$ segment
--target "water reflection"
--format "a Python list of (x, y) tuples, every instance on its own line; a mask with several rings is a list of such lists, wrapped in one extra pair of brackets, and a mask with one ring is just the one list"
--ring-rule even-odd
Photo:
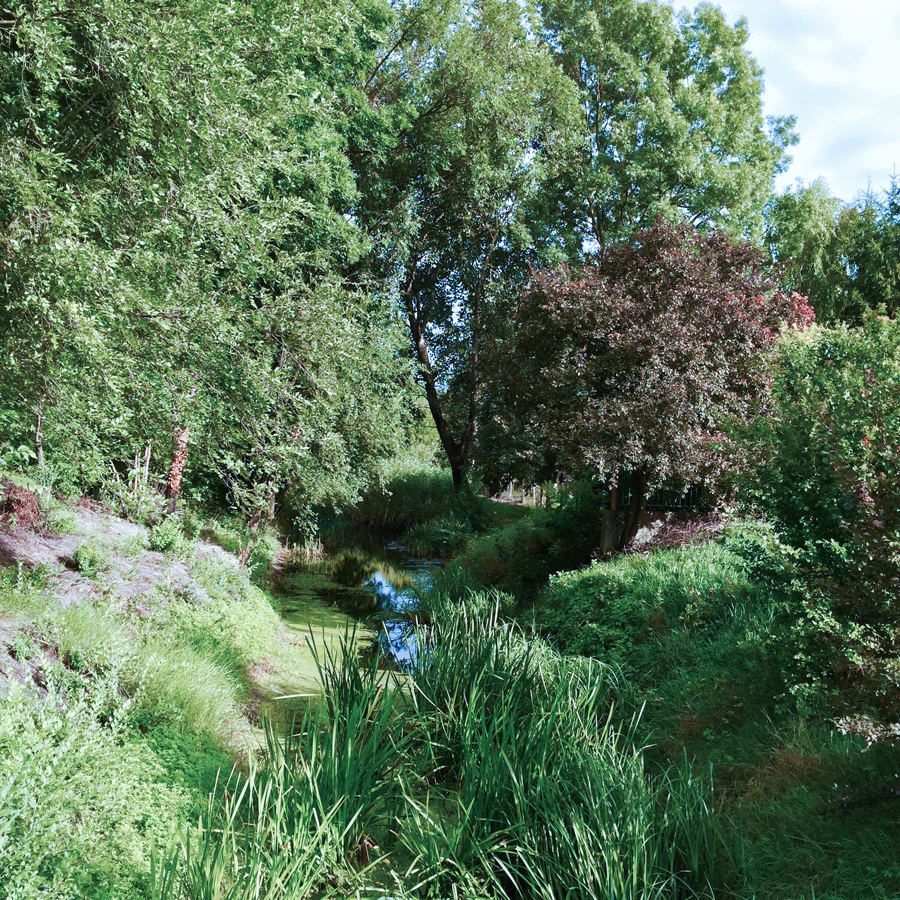
[[(417, 602), (414, 592), (409, 589), (398, 591), (385, 577), (381, 572), (376, 572), (369, 581), (368, 585), (378, 600), (380, 606), (386, 615), (381, 622), (382, 628), (379, 638), (380, 647), (401, 669), (408, 670), (414, 666), (418, 653), (417, 635), (410, 617), (416, 609)], [(403, 617), (392, 617), (390, 613), (399, 613)]]
[(304, 626), (304, 611), (308, 614), (314, 626), (324, 607), (330, 608), (349, 623), (353, 620), (365, 622), (374, 630), (381, 649), (403, 670), (411, 668), (416, 658), (416, 641), (412, 619), (417, 603), (416, 592), (429, 583), (433, 572), (442, 565), (439, 559), (411, 558), (400, 544), (371, 542), (342, 547), (324, 559), (296, 566), (284, 574), (281, 593), (283, 617), (295, 626)]

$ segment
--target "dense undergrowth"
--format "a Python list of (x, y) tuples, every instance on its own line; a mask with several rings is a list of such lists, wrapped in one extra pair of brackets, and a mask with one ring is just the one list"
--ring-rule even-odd
[(827, 645), (817, 640), (820, 624), (812, 610), (795, 556), (770, 527), (754, 522), (734, 522), (720, 540), (622, 557), (552, 577), (527, 614), (560, 651), (605, 660), (619, 673), (619, 709), (642, 709), (640, 732), (656, 765), (667, 766), (687, 757), (700, 772), (711, 766), (720, 807), (717, 816), (735, 868), (726, 896), (770, 898), (833, 898), (894, 897), (900, 888), (900, 874), (889, 848), (900, 838), (898, 822), (900, 751), (889, 728), (885, 731), (860, 712), (855, 719), (840, 717)]
[(161, 898), (204, 897), (254, 898), (299, 897), (316, 886), (387, 890), (394, 896), (657, 898), (709, 895), (723, 861), (710, 783), (686, 765), (650, 771), (636, 742), (634, 721), (622, 723), (612, 712), (608, 671), (602, 664), (562, 657), (543, 642), (500, 620), (490, 597), (472, 594), (465, 602), (431, 604), (433, 626), (419, 636), (427, 651), (409, 674), (392, 678), (379, 669), (377, 657), (361, 668), (352, 650), (321, 660), (325, 702), (310, 708), (283, 739), (271, 733), (269, 763), (234, 782), (232, 799), (212, 820), (226, 823), (222, 833), (206, 828), (204, 841), (181, 840), (158, 871), (157, 887)]
[[(14, 532), (76, 533), (72, 564), (89, 588), (88, 595), (73, 603), (50, 587), (57, 576), (45, 567), (10, 566), (0, 572), (0, 620), (5, 631), (0, 732), (0, 896), (24, 900), (40, 897), (134, 900), (151, 896), (152, 849), (179, 830), (190, 832), (224, 773), (252, 750), (254, 740), (245, 710), (256, 689), (247, 673), (277, 653), (275, 637), (280, 623), (268, 595), (251, 581), (252, 569), (225, 555), (198, 552), (179, 518), (170, 516), (118, 543), (96, 536), (78, 538), (73, 515), (47, 492), (40, 497), (40, 520), (6, 524)], [(147, 548), (167, 553), (168, 566), (183, 564), (188, 577), (173, 581), (168, 577), (130, 599), (119, 590), (140, 567)]]

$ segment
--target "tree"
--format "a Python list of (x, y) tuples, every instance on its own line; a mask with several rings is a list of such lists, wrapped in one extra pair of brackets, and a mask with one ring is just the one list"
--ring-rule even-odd
[(894, 177), (886, 191), (868, 193), (855, 204), (847, 205), (831, 195), (823, 179), (819, 179), (807, 186), (800, 184), (773, 199), (767, 209), (766, 241), (773, 259), (785, 265), (785, 288), (808, 295), (820, 321), (861, 324), (867, 311), (883, 305), (891, 316), (900, 310), (900, 180)]
[(486, 354), (492, 341), (506, 332), (516, 295), (529, 267), (581, 261), (586, 250), (601, 250), (661, 215), (691, 215), (695, 222), (722, 224), (736, 232), (757, 232), (774, 173), (786, 160), (783, 149), (794, 140), (789, 120), (773, 122), (767, 134), (761, 114), (761, 71), (745, 50), (746, 26), (728, 27), (718, 9), (703, 4), (694, 16), (676, 18), (667, 4), (653, 0), (548, 0), (528, 19), (521, 4), (505, 0), (463, 0), (451, 5), (423, 0), (401, 7), (387, 52), (368, 81), (380, 109), (393, 109), (397, 137), (354, 157), (362, 197), (354, 212), (374, 240), (376, 271), (395, 285), (420, 377), (457, 486), (465, 479), (483, 421)]
[(263, 485), (266, 495), (289, 483), (301, 506), (328, 496), (351, 499), (402, 428), (402, 377), (394, 328), (370, 288), (343, 276), (366, 247), (365, 236), (347, 215), (356, 190), (343, 133), (364, 102), (363, 64), (375, 51), (390, 10), (379, 0), (346, 3), (316, 0), (300, 8), (289, 2), (223, 4), (212, 0), (100, 0), (94, 3), (13, 0), (0, 16), (0, 397), (0, 409), (16, 443), (30, 431), (64, 468), (71, 488), (90, 489), (150, 442), (156, 470), (170, 471), (169, 493), (177, 494), (184, 463), (212, 490)]
[(368, 263), (376, 273), (395, 285), (422, 387), (458, 488), (465, 482), (479, 425), (484, 342), (507, 313), (512, 292), (507, 286), (520, 280), (535, 240), (534, 200), (544, 183), (556, 173), (570, 149), (574, 94), (515, 0), (460, 0), (455, 4), (420, 2), (404, 7), (396, 22), (392, 48), (369, 78), (371, 93), (380, 105), (394, 109), (397, 127), (392, 141), (374, 153), (361, 149), (356, 160), (361, 196), (354, 213), (373, 238), (374, 252)]
[(761, 238), (764, 206), (771, 194), (773, 177), (791, 162), (784, 150), (796, 142), (793, 118), (762, 119), (762, 70), (745, 48), (748, 32), (745, 18), (729, 27), (720, 8), (701, 2), (694, 13), (677, 13), (662, 0), (542, 0), (543, 33), (561, 68), (579, 89), (583, 138), (580, 160), (555, 182), (547, 201), (566, 216), (556, 238), (574, 261), (580, 257), (584, 241), (602, 253), (607, 246), (653, 224), (660, 215), (672, 221), (687, 217), (695, 225), (722, 227), (736, 235)]
[(501, 350), (504, 375), (497, 408), (505, 432), (530, 436), (533, 450), (554, 454), (557, 466), (571, 475), (595, 474), (615, 484), (623, 470), (631, 473), (634, 499), (620, 545), (628, 544), (636, 533), (650, 488), (670, 484), (683, 487), (710, 482), (728, 468), (730, 457), (722, 431), (726, 420), (749, 420), (766, 396), (761, 359), (780, 329), (807, 325), (814, 317), (803, 297), (774, 292), (765, 255), (745, 243), (735, 243), (722, 231), (700, 233), (660, 223), (609, 249), (601, 261), (580, 268), (534, 272), (519, 302), (513, 335)]
[(828, 688), (829, 704), (843, 713), (875, 713), (883, 720), (897, 722), (900, 681), (897, 662), (900, 655), (900, 553), (900, 322), (869, 312), (860, 327), (816, 327), (781, 342), (772, 362), (771, 415), (753, 423), (745, 436), (755, 463), (744, 479), (754, 505), (772, 520), (784, 542), (792, 548), (791, 569), (797, 600), (791, 625), (797, 647), (794, 670), (808, 683), (796, 685), (801, 692)]

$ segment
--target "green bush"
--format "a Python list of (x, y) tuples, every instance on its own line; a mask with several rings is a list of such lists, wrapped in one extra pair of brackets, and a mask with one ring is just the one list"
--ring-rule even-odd
[(773, 370), (771, 417), (759, 421), (748, 438), (759, 465), (744, 485), (751, 500), (773, 520), (783, 540), (797, 551), (794, 590), (804, 596), (795, 630), (802, 645), (796, 666), (803, 672), (798, 688), (823, 698), (832, 693), (831, 707), (838, 712), (873, 711), (894, 721), (900, 694), (900, 484), (900, 322), (872, 315), (861, 328), (816, 328), (782, 340)]
[(89, 897), (93, 900), (136, 900), (150, 896), (150, 859), (153, 843), (166, 843), (174, 830), (190, 827), (190, 817), (201, 801), (196, 785), (175, 784), (155, 753), (134, 734), (99, 724), (93, 710), (82, 700), (73, 702), (71, 692), (65, 700), (59, 694), (46, 704), (13, 695), (0, 705), (0, 881), (0, 896), (7, 900), (30, 900), (37, 897)]
[[(648, 706), (647, 719), (668, 733), (683, 726), (701, 736), (708, 731), (722, 733), (740, 729), (749, 718), (774, 714), (792, 702), (789, 692), (797, 676), (795, 659), (803, 643), (793, 629), (802, 603), (776, 571), (779, 564), (790, 585), (790, 561), (775, 537), (762, 526), (733, 524), (724, 540), (595, 562), (589, 568), (552, 577), (538, 599), (535, 611), (536, 624), (561, 651), (593, 657), (616, 667)], [(768, 568), (773, 577), (758, 581), (756, 572)]]
[(179, 554), (187, 552), (192, 546), (190, 541), (185, 537), (180, 519), (173, 515), (165, 518), (153, 527), (150, 532), (149, 544), (151, 549), (157, 552)]
[(473, 534), (471, 523), (456, 516), (442, 517), (415, 525), (403, 534), (403, 545), (411, 554), (422, 557), (433, 556), (449, 558), (454, 556), (466, 547)]
[(243, 526), (238, 522), (230, 523), (220, 519), (216, 519), (207, 525), (207, 531), (210, 537), (226, 551), (237, 556), (241, 554), (248, 541), (247, 537), (242, 537), (240, 530)]
[(67, 535), (76, 533), (77, 529), (77, 523), (74, 515), (71, 511), (64, 507), (54, 506), (46, 512), (44, 519), (46, 529), (51, 533), (57, 535)]
[(109, 551), (92, 538), (80, 544), (73, 553), (73, 559), (78, 569), (87, 576), (92, 578), (109, 568)]
[(258, 578), (265, 575), (271, 570), (281, 551), (281, 544), (276, 535), (265, 533), (255, 536), (249, 546), (247, 553), (247, 565), (251, 573)]
[(439, 519), (465, 519), (465, 511), (462, 507), (448, 470), (433, 468), (421, 471), (406, 473), (392, 479), (382, 488), (369, 491), (358, 504), (349, 511), (349, 516), (360, 525), (378, 530), (399, 534), (419, 525)]
[(142, 532), (131, 536), (125, 541), (121, 547), (121, 553), (126, 556), (131, 557), (137, 556), (149, 547), (149, 539), (146, 533)]
[(524, 600), (531, 598), (552, 573), (577, 568), (588, 563), (601, 542), (601, 515), (603, 494), (598, 487), (588, 482), (576, 482), (568, 492), (560, 492), (551, 507), (534, 509), (512, 524), (490, 532), (472, 541), (459, 559), (458, 564), (470, 571), (474, 578), (482, 584), (499, 588)]

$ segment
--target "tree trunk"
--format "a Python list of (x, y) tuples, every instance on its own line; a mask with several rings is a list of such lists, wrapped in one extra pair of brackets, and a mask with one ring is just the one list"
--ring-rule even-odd
[(39, 410), (36, 414), (35, 447), (37, 464), (40, 469), (44, 469), (44, 453), (42, 437), (42, 429), (44, 417), (42, 410)]
[(428, 404), (443, 448), (449, 461), (455, 490), (459, 492), (464, 487), (475, 438), (478, 429), (475, 404), (470, 404), (469, 420), (461, 440), (455, 440), (444, 414), (433, 371), (425, 331), (414, 310), (411, 299), (408, 299), (409, 321), (410, 329)]
[(176, 428), (173, 437), (173, 455), (168, 477), (166, 494), (167, 498), (174, 502), (179, 496), (184, 467), (186, 462), (189, 427)]
[(648, 478), (646, 472), (640, 470), (632, 475), (631, 504), (627, 513), (625, 526), (618, 542), (616, 549), (621, 552), (629, 547), (637, 534), (646, 512)]

